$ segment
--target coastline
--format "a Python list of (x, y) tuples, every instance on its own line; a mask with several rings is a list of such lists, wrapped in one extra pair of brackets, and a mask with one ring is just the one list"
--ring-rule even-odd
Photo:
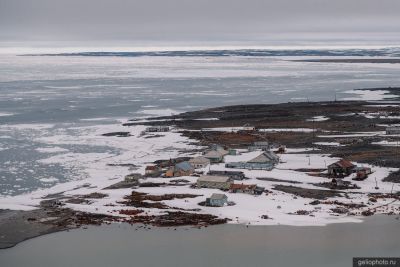
[[(383, 105), (378, 101), (337, 101), (335, 102), (289, 103), (273, 105), (248, 105), (214, 108), (201, 111), (190, 112), (164, 117), (155, 117), (145, 121), (133, 121), (124, 123), (119, 129), (131, 129), (131, 127), (140, 126), (142, 130), (145, 125), (167, 125), (177, 127), (178, 131), (171, 133), (171, 136), (182, 136), (185, 145), (178, 148), (176, 155), (180, 155), (179, 149), (185, 149), (187, 143), (195, 143), (191, 151), (186, 151), (189, 155), (193, 155), (193, 150), (203, 147), (215, 141), (228, 146), (235, 146), (239, 148), (255, 140), (253, 135), (252, 139), (240, 139), (234, 138), (243, 134), (241, 126), (246, 121), (259, 128), (276, 129), (268, 133), (269, 138), (276, 140), (283, 138), (281, 142), (294, 149), (308, 147), (316, 147), (320, 153), (327, 153), (333, 156), (354, 153), (353, 147), (340, 147), (340, 151), (335, 152), (332, 147), (323, 144), (315, 146), (315, 131), (285, 132), (281, 131), (289, 125), (296, 125), (296, 128), (309, 129), (316, 123), (315, 114), (326, 116), (331, 119), (318, 121), (318, 135), (335, 136), (330, 132), (335, 126), (332, 115), (345, 111), (351, 113), (357, 112), (362, 114), (346, 122), (346, 134), (352, 133), (356, 135), (360, 132), (369, 130), (371, 122), (376, 124), (383, 123), (381, 118), (368, 118), (369, 114), (379, 111), (392, 112), (398, 111), (396, 104)], [(74, 211), (58, 207), (50, 208), (50, 212), (60, 212), (70, 216), (77, 216), (79, 223), (73, 222), (66, 223), (66, 219), (58, 214), (57, 219), (49, 220), (49, 214), (45, 212), (46, 207), (42, 209), (35, 209), (31, 211), (11, 211), (3, 212), (3, 216), (10, 216), (14, 218), (9, 225), (4, 219), (0, 227), (6, 233), (6, 241), (2, 241), (2, 248), (10, 247), (27, 239), (54, 232), (77, 228), (84, 225), (110, 223), (113, 219), (109, 208), (98, 211), (105, 217), (97, 219), (95, 215), (91, 216), (87, 214), (96, 214), (97, 209), (104, 206), (109, 200), (99, 205), (85, 213), (87, 208), (79, 203), (67, 204), (67, 208), (78, 208)], [(397, 153), (395, 147), (384, 147), (368, 144), (366, 148), (381, 154), (384, 161), (393, 157), (393, 153)], [(22, 230), (28, 226), (33, 228), (15, 237), (9, 229), (11, 225), (15, 225), (12, 221), (19, 222), (17, 229)], [(357, 157), (357, 161), (372, 165), (373, 159), (363, 156), (366, 151), (361, 151)], [(137, 188), (135, 184), (123, 190), (114, 197), (117, 201), (132, 191), (131, 187)], [(76, 194), (81, 191), (76, 190), (73, 194), (69, 194), (60, 198), (51, 198), (55, 200), (61, 199), (63, 201), (77, 198)], [(375, 128), (373, 138), (383, 138), (379, 131), (384, 129), (384, 125), (379, 128)], [(141, 192), (157, 192), (157, 187), (141, 188)], [(296, 109), (297, 117), (292, 117), (287, 111)], [(390, 168), (398, 166), (398, 161), (388, 162)], [(378, 88), (376, 89), (365, 89), (372, 91), (388, 91), (388, 88)], [(117, 138), (103, 131), (104, 138)], [(102, 185), (109, 186), (115, 184), (114, 179)], [(389, 93), (399, 93), (395, 88), (389, 88)], [(339, 138), (343, 139), (347, 138), (343, 133), (339, 133)], [(360, 217), (354, 216), (352, 221), (359, 221)], [(178, 209), (182, 203), (173, 202)], [(267, 120), (259, 120), (268, 113)], [(131, 220), (130, 216), (125, 216), (123, 220)], [(36, 198), (36, 202), (40, 203), (43, 199)], [(82, 213), (86, 216), (85, 220), (81, 220)], [(233, 126), (238, 129), (234, 135)], [(223, 137), (229, 132), (229, 139)], [(157, 183), (162, 181), (155, 179), (151, 180)], [(28, 217), (35, 217), (35, 220), (28, 220)], [(202, 132), (200, 137), (198, 133), (199, 128)], [(160, 216), (157, 212), (151, 216)], [(86, 192), (86, 186), (81, 192)], [(347, 222), (338, 220), (333, 222)], [(93, 192), (100, 189), (92, 189)]]
[(13, 247), (19, 243), (24, 241), (30, 239), (44, 235), (64, 230), (58, 228), (54, 226), (30, 222), (26, 219), (32, 217), (32, 215), (38, 215), (45, 219), (47, 217), (43, 212), (43, 210), (38, 209), (40, 210), (28, 211), (4, 210), (0, 210), (0, 226), (2, 235), (0, 237), (0, 249), (5, 249)]

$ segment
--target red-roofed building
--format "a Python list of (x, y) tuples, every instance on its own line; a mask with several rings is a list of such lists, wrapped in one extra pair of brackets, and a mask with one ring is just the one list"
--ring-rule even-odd
[(328, 173), (330, 176), (337, 177), (344, 177), (349, 175), (353, 172), (356, 167), (357, 166), (347, 160), (342, 159), (328, 166)]
[(243, 193), (255, 195), (259, 195), (263, 193), (261, 192), (264, 192), (265, 188), (261, 187), (259, 187), (255, 184), (250, 184), (250, 185), (241, 183), (243, 184), (231, 184), (230, 187), (229, 191), (232, 193)]
[(145, 175), (148, 176), (159, 176), (161, 173), (161, 168), (155, 165), (148, 165), (150, 166), (146, 166), (145, 171)]

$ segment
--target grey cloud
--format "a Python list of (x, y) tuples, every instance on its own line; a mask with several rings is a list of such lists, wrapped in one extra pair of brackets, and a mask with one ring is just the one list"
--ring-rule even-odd
[(272, 34), (311, 32), (324, 34), (341, 32), (358, 33), (400, 32), (400, 1), (396, 0), (245, 0), (149, 0), (143, 1), (129, 0), (0, 0), (0, 40), (148, 40), (161, 40), (166, 39), (177, 40), (230, 38), (235, 39), (243, 39)]

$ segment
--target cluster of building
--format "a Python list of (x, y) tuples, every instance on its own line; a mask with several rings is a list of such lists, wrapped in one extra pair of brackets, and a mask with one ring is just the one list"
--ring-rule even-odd
[[(211, 164), (224, 162), (225, 155), (236, 155), (237, 151), (233, 149), (227, 149), (218, 145), (212, 145), (201, 155), (169, 166), (167, 170), (163, 170), (160, 166), (155, 165), (147, 166), (144, 173), (148, 177), (160, 177), (158, 176), (170, 177), (189, 176), (195, 174), (197, 169), (203, 169)], [(236, 181), (242, 181), (247, 179), (242, 171), (228, 170), (209, 170), (206, 175), (200, 175), (195, 185), (199, 188), (204, 188), (217, 189), (232, 193), (241, 193), (253, 195), (261, 195), (266, 189), (255, 184), (234, 183)], [(261, 150), (261, 154), (250, 161), (244, 162), (228, 163), (224, 165), (227, 167), (232, 168), (270, 170), (279, 162), (279, 158), (275, 153), (270, 150), (271, 146), (266, 142), (255, 142), (249, 147), (249, 151)], [(205, 205), (219, 207), (228, 203), (226, 194), (214, 194), (206, 199)]]
[[(173, 166), (169, 166), (168, 170), (164, 174), (165, 177), (171, 177), (188, 176), (194, 174), (196, 169), (202, 169), (214, 163), (220, 163), (224, 162), (224, 157), (227, 155), (237, 155), (237, 151), (234, 149), (226, 149), (219, 145), (211, 145), (210, 148), (201, 155), (182, 162), (177, 163)], [(274, 152), (270, 150), (271, 146), (266, 142), (255, 142), (249, 147), (249, 151), (262, 150), (261, 154), (253, 159), (246, 162), (234, 162), (226, 163), (224, 167), (231, 168), (257, 170), (271, 170), (275, 165), (279, 163), (279, 157)], [(210, 175), (226, 175), (235, 180), (241, 180), (245, 178), (243, 172), (237, 171), (210, 171)], [(145, 170), (145, 175), (151, 177), (162, 176), (162, 169), (158, 166), (147, 166)], [(161, 131), (160, 127), (148, 127), (151, 128), (155, 128)]]
[[(165, 177), (175, 177), (192, 175), (196, 169), (203, 169), (211, 164), (224, 162), (224, 157), (227, 155), (237, 155), (237, 151), (234, 149), (226, 149), (218, 145), (211, 145), (209, 149), (205, 151), (202, 155), (192, 158), (187, 161), (180, 162), (170, 167), (164, 174)], [(255, 170), (271, 170), (280, 160), (279, 156), (269, 149), (272, 147), (266, 142), (255, 142), (249, 147), (249, 151), (254, 151), (255, 149), (262, 150), (261, 154), (251, 160), (244, 162), (234, 162), (226, 163), (224, 167), (229, 168), (246, 169)], [(210, 175), (227, 175), (235, 180), (240, 180), (244, 179), (244, 173), (237, 171), (214, 171), (210, 171)], [(162, 170), (156, 166), (146, 166), (146, 176), (160, 176)]]
[[(257, 186), (256, 184), (252, 184), (234, 183), (234, 181), (231, 177), (227, 176), (217, 175), (201, 175), (197, 180), (196, 184), (198, 188), (204, 188), (219, 189), (224, 191), (228, 191), (231, 193), (241, 193), (253, 195), (261, 195), (265, 191), (264, 187)], [(210, 206), (219, 207), (223, 206), (229, 202), (227, 202), (228, 198), (225, 194), (212, 194), (208, 199), (207, 197), (205, 205)]]
[(219, 189), (233, 193), (245, 193), (253, 195), (260, 195), (264, 192), (265, 188), (257, 186), (256, 184), (245, 184), (241, 183), (237, 185), (232, 178), (228, 176), (216, 175), (207, 175), (203, 175), (198, 178), (196, 184), (198, 188), (204, 188)]
[(221, 146), (216, 144), (214, 144), (210, 146), (210, 149), (209, 149), (203, 153), (203, 157), (209, 159), (211, 163), (220, 163), (224, 161), (224, 157), (227, 155), (236, 155), (237, 153), (235, 149), (229, 149), (227, 150)]
[[(218, 163), (223, 162), (226, 155), (236, 155), (236, 150), (232, 149), (226, 150), (221, 146), (217, 145), (212, 145), (208, 150), (203, 153), (203, 155), (192, 158), (186, 161), (180, 162), (174, 165), (169, 167), (167, 171), (164, 174), (165, 177), (171, 177), (188, 176), (194, 174), (196, 169), (200, 169), (204, 168), (213, 163)], [(157, 166), (147, 166), (145, 170), (146, 176), (154, 177), (155, 176), (162, 176), (162, 169)]]
[[(225, 155), (236, 155), (237, 151), (233, 149), (226, 149), (219, 145), (212, 145), (200, 156), (194, 157), (187, 160), (169, 165), (167, 170), (163, 171), (161, 167), (156, 165), (147, 166), (145, 170), (145, 175), (151, 177), (160, 177), (158, 176), (171, 177), (188, 176), (196, 174), (196, 169), (203, 169), (214, 163), (223, 163)], [(266, 189), (255, 184), (245, 184), (241, 182), (246, 179), (245, 175), (242, 171), (216, 170), (208, 170), (207, 174), (197, 173), (199, 176), (196, 183), (196, 188), (204, 188), (217, 189), (232, 193), (241, 193), (253, 195), (261, 195)], [(239, 162), (230, 162), (225, 164), (225, 168), (257, 170), (272, 170), (274, 166), (280, 162), (279, 156), (270, 149), (274, 148), (267, 142), (255, 142), (247, 148), (250, 151), (256, 151), (260, 150), (261, 154), (251, 160)], [(351, 175), (352, 173), (356, 173), (354, 180), (365, 180), (371, 172), (371, 169), (367, 167), (358, 167), (348, 160), (342, 159), (327, 166), (328, 176), (332, 178), (332, 183), (340, 183), (344, 177)], [(213, 194), (206, 200), (205, 205), (219, 207), (228, 203), (227, 195), (222, 194)], [(162, 131), (167, 130), (162, 128), (157, 127), (149, 131)], [(277, 152), (284, 151), (286, 147), (280, 147)], [(236, 184), (235, 181), (242, 181)]]

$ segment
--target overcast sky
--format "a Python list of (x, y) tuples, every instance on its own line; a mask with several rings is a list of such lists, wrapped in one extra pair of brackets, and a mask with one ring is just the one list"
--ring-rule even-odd
[(318, 38), (320, 36), (342, 36), (346, 37), (369, 36), (393, 36), (400, 35), (400, 0), (141, 0), (0, 0), (0, 41), (138, 41), (142, 40), (173, 41), (265, 40), (277, 38), (290, 37)]

